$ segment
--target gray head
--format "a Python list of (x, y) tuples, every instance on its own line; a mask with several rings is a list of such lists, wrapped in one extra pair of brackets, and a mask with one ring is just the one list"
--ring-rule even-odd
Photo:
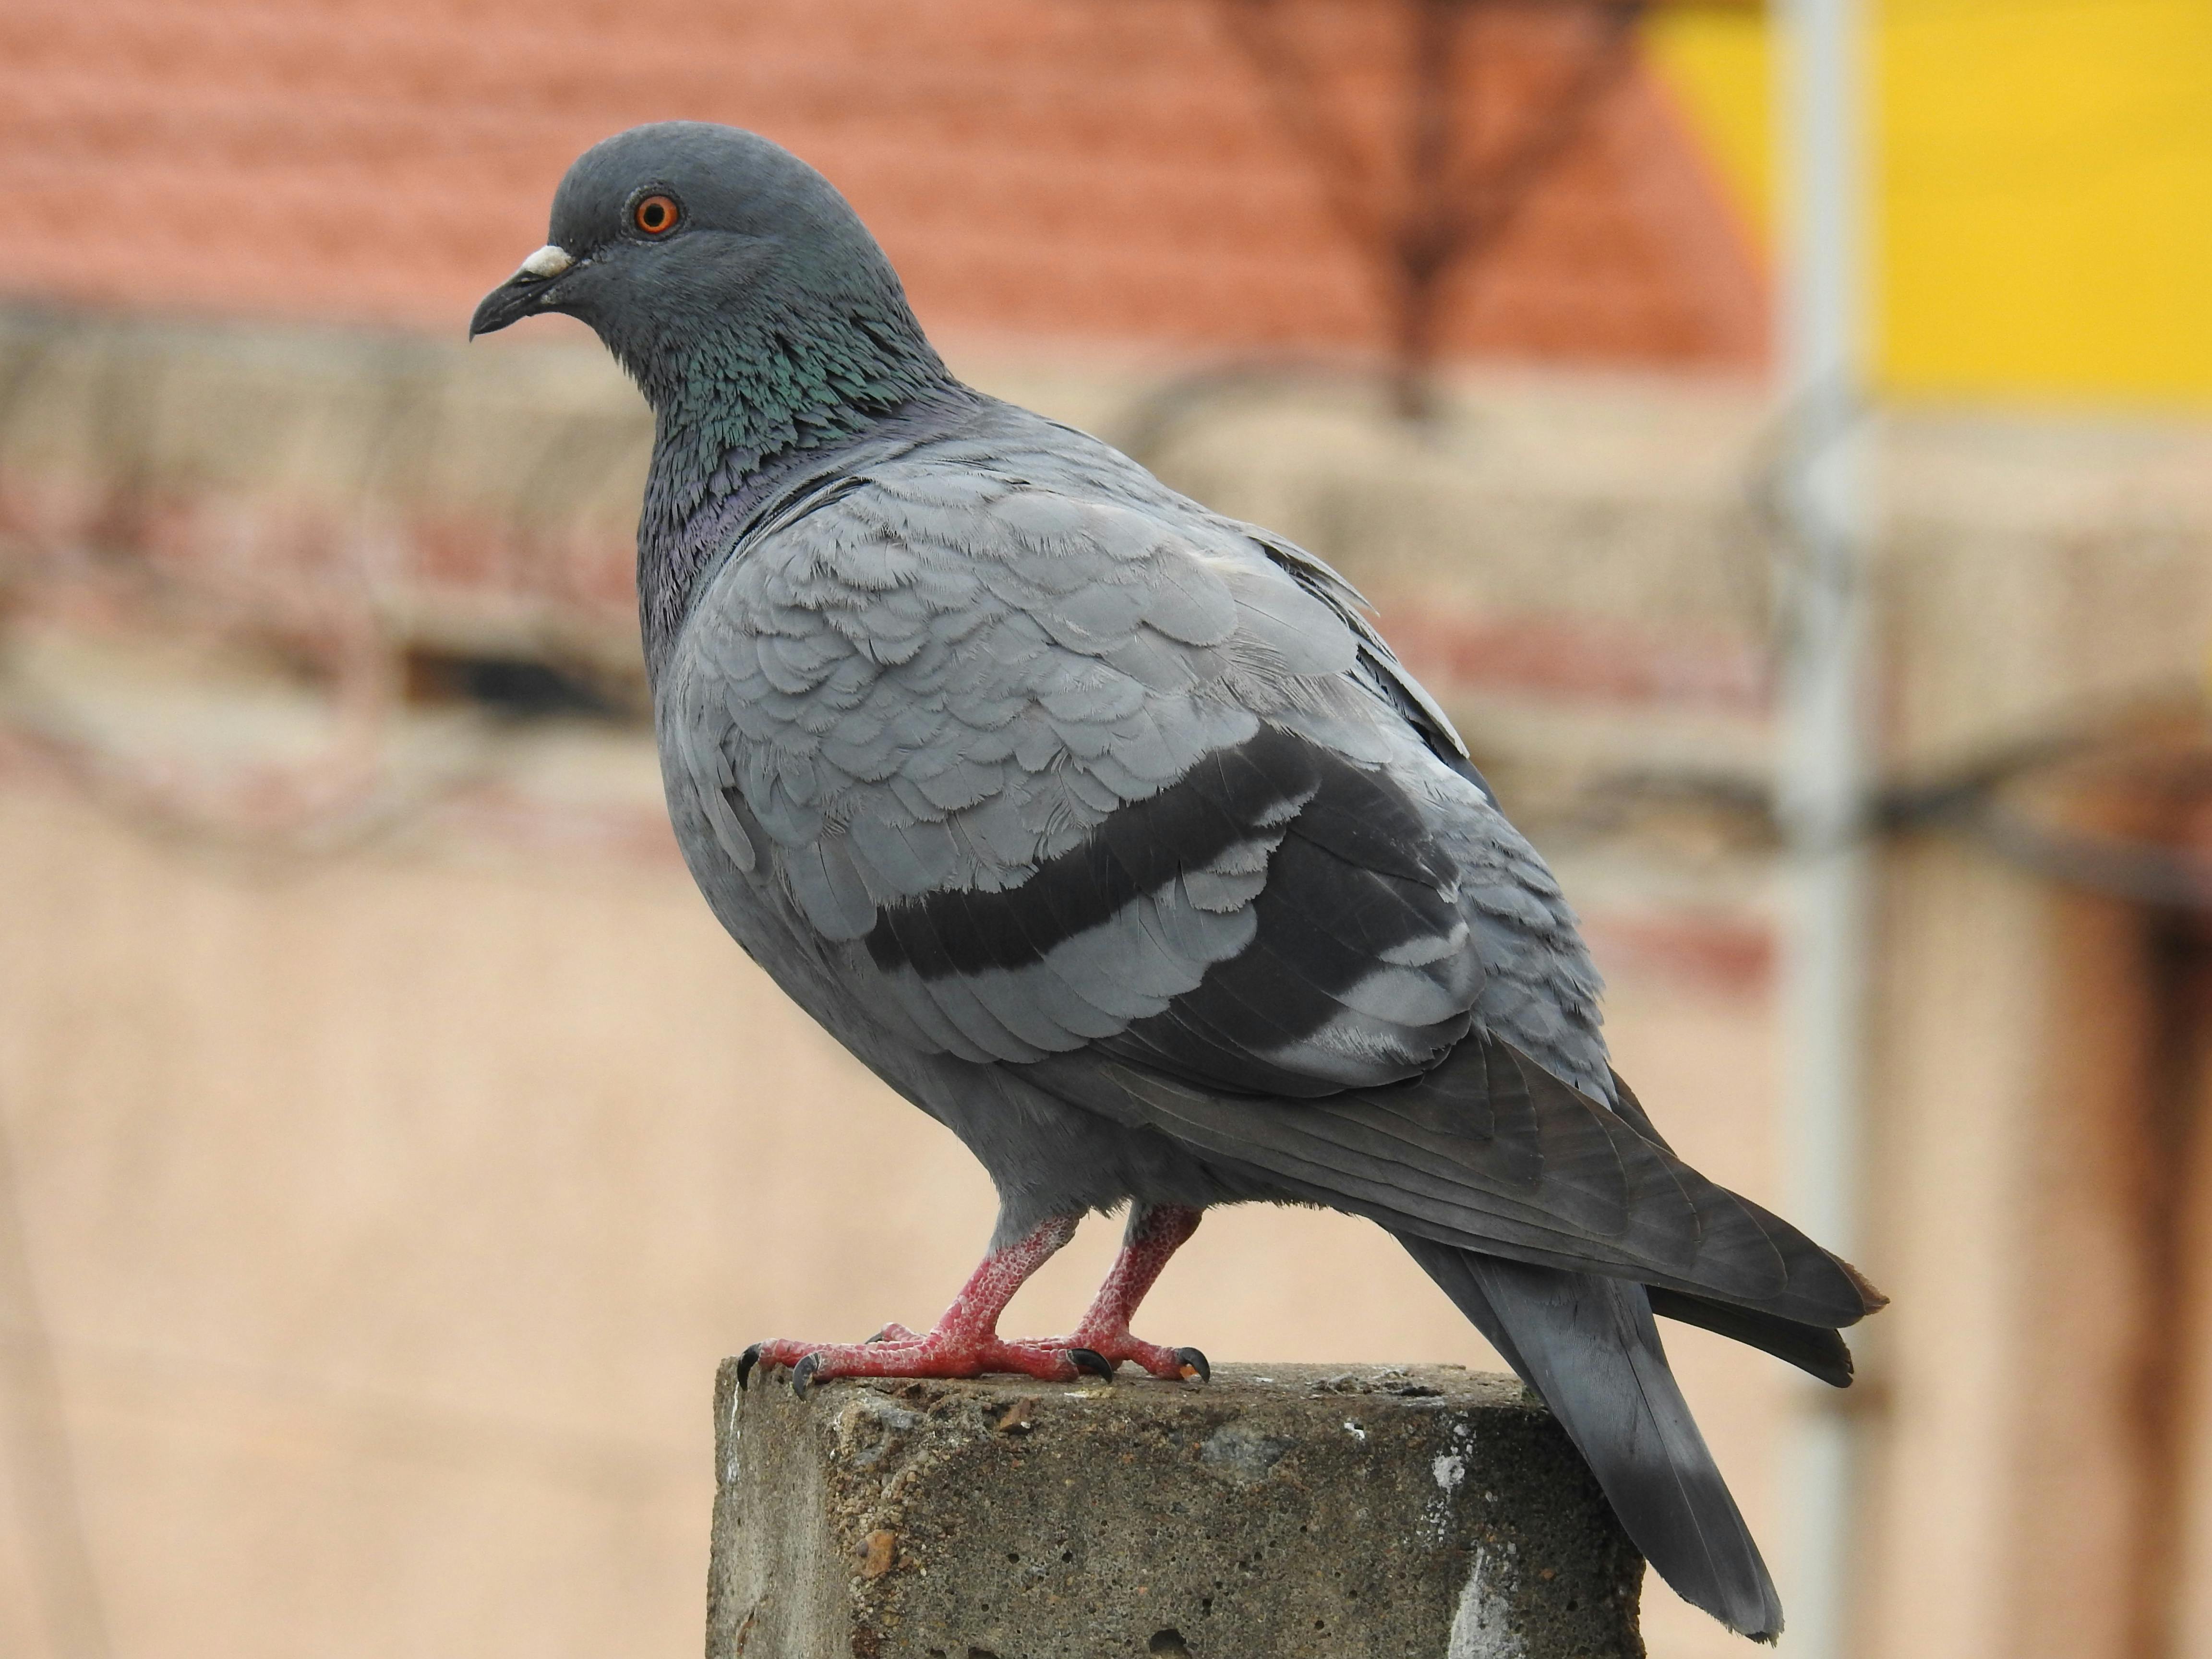
[(540, 312), (564, 312), (588, 324), (639, 384), (660, 418), (655, 483), (664, 507), (680, 515), (696, 507), (714, 478), (742, 477), (776, 454), (850, 434), (913, 398), (948, 384), (945, 369), (922, 334), (887, 258), (848, 203), (819, 173), (769, 140), (738, 129), (690, 121), (637, 126), (598, 143), (573, 164), (554, 197), (550, 241), (480, 304), (471, 324), (471, 338)]

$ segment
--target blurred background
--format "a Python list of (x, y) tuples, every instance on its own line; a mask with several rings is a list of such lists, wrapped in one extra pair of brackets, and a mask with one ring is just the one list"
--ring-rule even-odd
[[(695, 116), (757, 128), (829, 173), (882, 236), (932, 332), (968, 379), (1121, 442), (1188, 492), (1303, 540), (1357, 580), (1576, 898), (1607, 975), (1617, 1060), (1682, 1152), (1726, 1183), (1833, 1227), (1896, 1305), (1855, 1336), (1863, 1376), (1837, 1417), (1764, 1357), (1670, 1326), (1679, 1370), (1815, 1655), (2163, 1659), (2212, 1653), (2212, 15), (2197, 0), (1887, 0), (1830, 64), (1839, 173), (1777, 141), (1822, 70), (1759, 4), (1567, 0), (13, 0), (0, 14), (0, 1645), (24, 1659), (258, 1659), (689, 1654), (701, 1629), (714, 1364), (766, 1334), (844, 1338), (934, 1316), (989, 1231), (988, 1183), (957, 1144), (865, 1075), (723, 939), (681, 869), (663, 815), (635, 639), (629, 538), (651, 428), (643, 407), (581, 328), (550, 318), (464, 349), (472, 304), (542, 240), (550, 191), (574, 153), (635, 121)], [(1151, 1300), (1144, 1329), (1225, 1359), (1495, 1360), (1387, 1238), (1328, 1215), (1216, 1212)], [(1115, 1243), (1097, 1221), (1012, 1310), (1024, 1331), (1070, 1323)], [(1652, 1583), (1646, 1623), (1656, 1659), (1745, 1651)], [(1792, 253), (1826, 175), (1847, 234), (1821, 256)]]

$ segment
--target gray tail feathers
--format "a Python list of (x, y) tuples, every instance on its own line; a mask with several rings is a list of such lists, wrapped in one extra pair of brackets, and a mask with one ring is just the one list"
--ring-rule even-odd
[(1590, 1467), (1630, 1537), (1654, 1569), (1680, 1595), (1741, 1634), (1771, 1643), (1784, 1627), (1781, 1604), (1763, 1559), (1689, 1412), (1667, 1362), (1644, 1286), (1623, 1279), (1509, 1261), (1401, 1234), (1401, 1242), (1528, 1385), (1540, 1393)]

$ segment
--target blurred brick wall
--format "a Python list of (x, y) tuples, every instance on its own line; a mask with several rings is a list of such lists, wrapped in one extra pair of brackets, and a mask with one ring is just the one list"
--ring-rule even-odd
[[(883, 235), (933, 328), (1218, 349), (1372, 348), (1384, 335), (1379, 274), (1332, 218), (1319, 177), (1278, 121), (1265, 84), (1224, 27), (1218, 0), (652, 0), (361, 3), (356, 0), (16, 0), (0, 11), (0, 219), (10, 227), (0, 295), (217, 314), (270, 314), (459, 329), (477, 297), (540, 240), (551, 187), (578, 150), (623, 125), (675, 115), (736, 122), (775, 136), (829, 172)], [(1463, 274), (1448, 308), (1447, 350), (1637, 363), (1747, 362), (1762, 349), (1761, 290), (1747, 248), (1664, 98), (1640, 71), (1616, 85), (1479, 273)], [(1410, 47), (1403, 8), (1332, 0), (1286, 0), (1275, 11), (1355, 146), (1379, 159), (1405, 125), (1402, 80)], [(1479, 15), (1461, 63), (1462, 102), (1477, 149), (1499, 153), (1570, 65), (1573, 15), (1500, 7)]]

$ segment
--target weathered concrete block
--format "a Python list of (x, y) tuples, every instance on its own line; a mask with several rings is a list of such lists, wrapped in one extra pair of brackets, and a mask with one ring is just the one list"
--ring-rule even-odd
[(1538, 1401), (1513, 1381), (1451, 1367), (1222, 1366), (1206, 1387), (1135, 1379), (1067, 1388), (1023, 1381), (822, 1383), (802, 1402), (775, 1376), (740, 1393), (726, 1361), (717, 1387), (719, 1485), (709, 1584), (708, 1659), (1111, 1659), (1163, 1655), (1205, 1659), (1627, 1659), (1644, 1651), (1636, 1629), (1642, 1566), (1578, 1458)]

